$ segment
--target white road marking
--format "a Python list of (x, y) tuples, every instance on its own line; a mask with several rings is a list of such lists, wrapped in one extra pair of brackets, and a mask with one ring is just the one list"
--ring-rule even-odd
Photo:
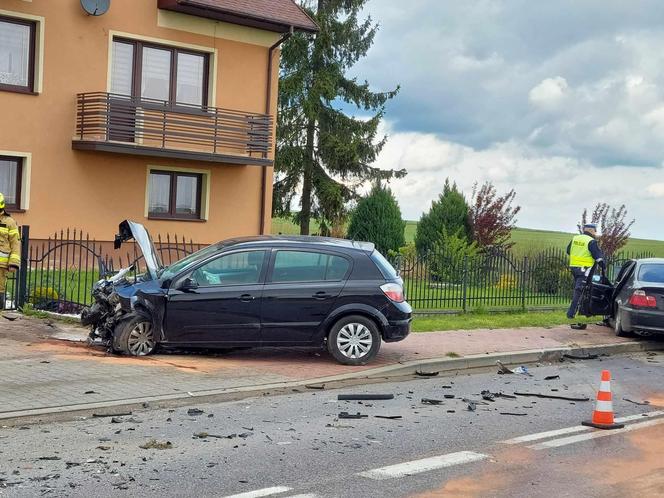
[[(551, 438), (558, 436), (580, 432), (589, 432), (591, 428), (579, 425), (577, 426), (527, 435), (522, 436), (500, 442), (506, 444), (518, 444)], [(653, 411), (646, 413), (628, 416), (614, 419), (616, 423), (624, 423), (633, 421), (658, 417), (664, 415), (664, 411)]]
[(266, 488), (247, 492), (228, 496), (224, 498), (259, 498), (273, 495), (287, 492), (293, 489), (288, 487), (282, 486), (276, 486), (274, 487)]
[(397, 478), (421, 473), (442, 468), (479, 461), (489, 457), (484, 454), (468, 451), (462, 451), (454, 453), (402, 463), (375, 469), (357, 474), (370, 479), (379, 480)]
[(529, 449), (540, 450), (554, 448), (576, 443), (588, 440), (620, 434), (640, 429), (657, 425), (664, 423), (664, 418), (660, 418), (644, 422), (631, 424), (621, 429), (607, 430), (598, 430), (594, 432), (552, 440), (528, 446)]

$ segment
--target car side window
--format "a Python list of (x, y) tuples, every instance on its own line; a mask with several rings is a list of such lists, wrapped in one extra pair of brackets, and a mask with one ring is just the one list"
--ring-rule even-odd
[(200, 286), (250, 285), (259, 283), (265, 257), (265, 251), (246, 251), (221, 256), (201, 266), (194, 271), (191, 276)]
[(343, 279), (349, 268), (350, 264), (348, 260), (342, 257), (330, 254), (315, 252), (281, 250), (276, 253), (272, 277), (271, 281), (275, 283), (294, 282), (331, 281), (335, 281)]

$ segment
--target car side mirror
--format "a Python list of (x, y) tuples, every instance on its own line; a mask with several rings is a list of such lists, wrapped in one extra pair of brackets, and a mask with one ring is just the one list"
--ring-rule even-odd
[(192, 291), (198, 288), (199, 286), (198, 282), (194, 279), (190, 277), (184, 280), (181, 284), (179, 288), (179, 290), (186, 292), (191, 291)]

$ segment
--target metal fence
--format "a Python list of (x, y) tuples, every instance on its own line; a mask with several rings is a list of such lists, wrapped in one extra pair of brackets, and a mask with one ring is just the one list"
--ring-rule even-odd
[[(103, 243), (90, 239), (89, 235), (80, 230), (74, 229), (61, 230), (44, 240), (30, 240), (29, 226), (22, 226), (21, 230), (22, 240), (22, 258), (21, 269), (10, 277), (7, 304), (10, 309), (22, 308), (27, 303), (36, 309), (77, 315), (83, 307), (92, 303), (91, 290), (95, 282), (107, 274), (123, 267), (134, 266), (134, 275), (146, 272), (144, 257), (134, 242), (124, 243), (121, 250), (115, 251), (110, 243)], [(175, 235), (156, 236), (155, 246), (164, 264), (168, 265), (205, 246)]]
[[(397, 266), (403, 279), (407, 300), (418, 311), (452, 311), (553, 308), (567, 305), (571, 297), (573, 280), (568, 269), (568, 256), (563, 248), (551, 248), (528, 256), (518, 255), (509, 251), (489, 251), (471, 255), (442, 250), (422, 255), (400, 256), (393, 259), (393, 263)], [(613, 278), (626, 259), (652, 257), (650, 253), (630, 253), (624, 252), (612, 257), (608, 264), (608, 277)]]
[[(512, 252), (492, 251), (471, 255), (457, 253), (450, 251), (438, 251), (423, 255), (399, 256), (392, 261), (399, 269), (404, 282), (408, 302), (418, 311), (444, 312), (452, 311), (553, 308), (568, 305), (572, 290), (572, 280), (568, 267), (568, 257), (562, 248), (551, 248), (526, 256)], [(10, 308), (22, 308), (26, 303), (37, 309), (75, 314), (91, 302), (91, 288), (107, 272), (134, 265), (136, 275), (146, 271), (144, 259), (138, 247), (132, 242), (123, 244), (121, 251), (114, 251), (110, 243), (97, 242), (80, 230), (61, 230), (45, 240), (30, 240), (29, 226), (20, 228), (23, 239), (21, 271), (11, 274), (6, 295)], [(155, 246), (164, 263), (168, 265), (206, 246), (180, 236), (167, 234), (156, 236)], [(631, 253), (623, 252), (612, 258), (608, 265), (609, 278), (614, 278), (625, 260), (654, 256), (649, 253)]]

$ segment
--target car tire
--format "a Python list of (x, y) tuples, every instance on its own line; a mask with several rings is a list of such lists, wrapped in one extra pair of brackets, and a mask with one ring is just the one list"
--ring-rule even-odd
[(340, 363), (354, 366), (365, 365), (375, 358), (381, 346), (381, 337), (377, 325), (369, 318), (359, 315), (352, 315), (340, 319), (331, 328), (327, 341), (327, 348), (330, 354)]
[(129, 319), (122, 322), (116, 326), (113, 339), (113, 349), (128, 355), (135, 356), (145, 356), (153, 353), (156, 349), (158, 344), (154, 332), (153, 322), (147, 317), (140, 315), (136, 315)]
[(619, 337), (629, 337), (631, 334), (625, 331), (622, 327), (622, 315), (619, 306), (616, 306), (615, 313), (614, 312), (615, 317), (613, 320), (613, 327), (615, 335)]

